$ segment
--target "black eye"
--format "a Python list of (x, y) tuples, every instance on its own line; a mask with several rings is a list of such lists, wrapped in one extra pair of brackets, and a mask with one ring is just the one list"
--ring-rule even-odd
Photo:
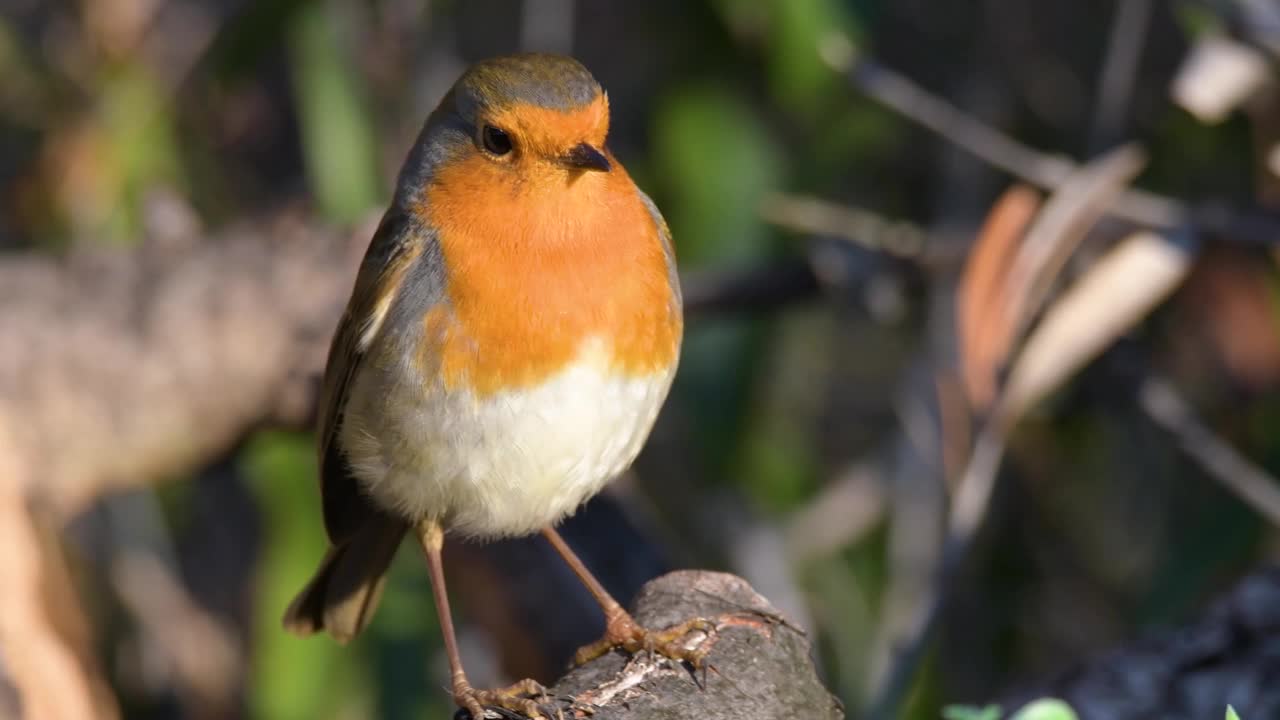
[(507, 133), (491, 125), (485, 125), (482, 131), (482, 141), (485, 149), (492, 154), (499, 156), (505, 155), (512, 150), (512, 143), (510, 138)]

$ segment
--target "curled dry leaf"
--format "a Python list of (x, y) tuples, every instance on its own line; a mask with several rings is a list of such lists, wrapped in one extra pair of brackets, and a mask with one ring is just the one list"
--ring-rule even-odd
[(987, 410), (997, 393), (997, 372), (1009, 363), (1013, 351), (1047, 297), (1060, 270), (1107, 207), (1139, 172), (1144, 163), (1144, 154), (1137, 146), (1127, 145), (1117, 149), (1074, 171), (1036, 214), (1038, 199), (1030, 189), (1016, 187), (1002, 196), (984, 226), (961, 281), (958, 303), (958, 322), (966, 394), (974, 410)]
[(980, 411), (988, 408), (996, 393), (996, 374), (1008, 353), (1013, 330), (1003, 314), (1005, 283), (1024, 232), (1040, 206), (1040, 194), (1028, 186), (1015, 184), (999, 198), (984, 222), (965, 265), (958, 288), (957, 307), (957, 328), (963, 386), (971, 407)]
[(1145, 153), (1135, 145), (1126, 145), (1104, 154), (1072, 173), (1051, 196), (1027, 232), (1008, 276), (1002, 311), (1008, 314), (1006, 320), (1014, 326), (1013, 341), (1017, 342), (1041, 308), (1062, 268), (1109, 205), (1139, 173), (1145, 163)]
[(1001, 402), (1001, 419), (1006, 427), (1016, 421), (1027, 408), (1061, 385), (1078, 370), (1140, 321), (1174, 289), (1188, 273), (1194, 253), (1189, 245), (1152, 232), (1140, 232), (1128, 237), (1101, 259), (1078, 281), (1055, 301), (1030, 337), (1012, 368)]

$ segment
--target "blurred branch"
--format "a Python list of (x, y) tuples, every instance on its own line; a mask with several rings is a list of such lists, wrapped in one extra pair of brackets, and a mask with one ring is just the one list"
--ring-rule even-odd
[(268, 422), (302, 423), (307, 421), (328, 338), (346, 298), (357, 262), (370, 234), (369, 227), (345, 236), (287, 217), (265, 225), (236, 227), (208, 238), (148, 244), (134, 252), (78, 252), (63, 261), (31, 254), (0, 259), (0, 326), (6, 327), (0, 359), (0, 441), (12, 465), (2, 480), (50, 502), (60, 518), (70, 517), (101, 493), (179, 475), (229, 450), (249, 429)]
[[(1076, 169), (1076, 164), (1064, 157), (1047, 154), (1020, 143), (916, 84), (908, 78), (867, 58), (854, 59), (851, 53), (828, 53), (829, 62), (845, 74), (856, 89), (989, 164), (1027, 182), (1045, 189), (1057, 189)], [(1108, 208), (1110, 214), (1139, 225), (1163, 228), (1191, 225), (1198, 231), (1219, 234), (1229, 240), (1271, 245), (1280, 237), (1280, 218), (1271, 213), (1246, 212), (1209, 205), (1191, 207), (1176, 199), (1129, 187), (1111, 198)]]
[[(54, 533), (37, 513), (15, 484), (0, 482), (0, 587), (4, 588), (4, 612), (0, 614), (0, 717), (58, 720), (111, 720), (120, 714), (95, 665), (90, 634)], [(6, 697), (4, 685), (11, 682), (18, 697)]]
[(1143, 384), (1138, 395), (1140, 407), (1149, 418), (1173, 436), (1181, 449), (1207, 473), (1272, 524), (1280, 528), (1280, 481), (1244, 457), (1199, 420), (1171, 383), (1159, 378), (1149, 378)]
[(927, 236), (921, 228), (909, 222), (890, 220), (877, 213), (808, 196), (773, 193), (765, 196), (760, 207), (761, 217), (767, 222), (792, 231), (812, 235), (836, 237), (867, 249), (884, 252), (898, 257), (913, 258), (920, 256), (928, 247)]
[(834, 553), (859, 541), (883, 519), (887, 494), (880, 471), (871, 463), (865, 461), (846, 468), (811, 500), (791, 513), (786, 523), (785, 537), (789, 555), (796, 566), (803, 567), (813, 560)]
[(1151, 0), (1121, 0), (1116, 6), (1098, 85), (1098, 92), (1090, 135), (1090, 152), (1099, 152), (1122, 137), (1123, 125), (1128, 113), (1138, 69), (1154, 4)]
[[(1064, 157), (1048, 155), (1016, 141), (919, 86), (905, 76), (864, 58), (848, 69), (848, 77), (857, 89), (995, 167), (1042, 188), (1054, 189), (1063, 184), (1076, 169), (1076, 164)], [(1129, 189), (1117, 195), (1109, 208), (1113, 213), (1133, 222), (1160, 227), (1179, 224), (1186, 212), (1182, 204), (1172, 199), (1138, 190)]]
[(238, 668), (243, 661), (241, 650), (232, 630), (202, 608), (170, 570), (154, 557), (140, 552), (128, 552), (115, 559), (110, 570), (112, 584), (123, 603), (142, 626), (147, 636), (155, 643), (176, 676), (178, 688), (190, 695), (189, 706), (196, 709), (196, 717), (215, 718), (228, 716), (234, 710), (227, 705), (235, 695)]

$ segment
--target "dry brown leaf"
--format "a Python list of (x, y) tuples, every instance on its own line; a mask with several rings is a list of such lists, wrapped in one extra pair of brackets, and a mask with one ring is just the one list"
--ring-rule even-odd
[(1031, 335), (1013, 366), (1001, 400), (1001, 418), (1006, 427), (1016, 421), (1025, 409), (1061, 385), (1078, 370), (1140, 321), (1182, 281), (1191, 267), (1192, 252), (1155, 232), (1139, 232), (1128, 237), (1093, 265), (1079, 280), (1056, 300)]
[(1017, 343), (1041, 308), (1062, 268), (1111, 202), (1137, 175), (1145, 163), (1145, 154), (1137, 145), (1125, 145), (1109, 152), (1074, 171), (1048, 200), (1025, 236), (1014, 264), (1009, 273), (1002, 304), (997, 310), (1008, 314), (1005, 320), (1013, 326), (1013, 343)]
[(999, 198), (986, 218), (966, 262), (957, 292), (957, 320), (961, 371), (964, 390), (971, 408), (981, 411), (988, 408), (995, 396), (997, 373), (1008, 352), (1013, 330), (1011, 325), (1000, 322), (1005, 283), (1025, 230), (1040, 207), (1041, 194), (1027, 185), (1014, 185)]

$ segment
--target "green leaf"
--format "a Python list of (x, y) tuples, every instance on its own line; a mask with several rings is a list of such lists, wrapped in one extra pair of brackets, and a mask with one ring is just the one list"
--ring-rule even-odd
[(768, 67), (771, 90), (785, 109), (815, 118), (825, 106), (833, 90), (839, 86), (839, 76), (821, 57), (820, 48), (829, 36), (835, 34), (846, 37), (850, 35), (842, 4), (831, 0), (774, 0), (771, 9), (771, 20), (768, 25), (770, 57)]
[[(654, 120), (655, 198), (670, 225), (681, 270), (712, 266), (745, 265), (760, 261), (776, 252), (776, 236), (759, 218), (758, 207), (765, 194), (782, 186), (784, 157), (774, 138), (748, 102), (730, 88), (702, 83), (692, 83), (660, 100)], [(687, 401), (696, 414), (697, 440), (707, 454), (707, 465), (727, 474), (727, 464), (736, 454), (736, 441), (747, 413), (753, 359), (761, 353), (760, 326), (748, 318), (725, 318), (690, 329), (684, 344), (678, 393), (695, 392)]]
[(951, 705), (943, 708), (942, 713), (944, 720), (1000, 720), (1002, 712), (999, 705), (988, 705), (984, 707), (961, 705)]
[(353, 70), (355, 63), (344, 47), (337, 29), (340, 25), (339, 8), (332, 2), (316, 2), (300, 8), (292, 20), (289, 35), (290, 65), (294, 82), (308, 182), (322, 212), (328, 219), (340, 222), (355, 222), (379, 202), (380, 189), (375, 132)]
[(253, 651), (248, 696), (251, 717), (278, 720), (326, 720), (331, 718), (368, 716), (372, 714), (368, 665), (361, 661), (362, 642), (344, 649), (327, 638), (297, 638), (283, 631), (279, 621), (284, 609), (315, 569), (326, 545), (316, 485), (316, 463), (312, 440), (309, 435), (263, 431), (250, 440), (240, 460), (263, 514), (264, 550), (257, 572)]
[(1240, 720), (1239, 716), (1231, 705), (1228, 705), (1226, 710), (1225, 717), (1226, 720)]
[(1077, 716), (1068, 704), (1058, 699), (1047, 698), (1034, 701), (1025, 706), (1014, 715), (1010, 720), (1077, 720)]
[(771, 252), (774, 236), (759, 218), (757, 210), (764, 194), (783, 185), (783, 154), (760, 119), (740, 95), (716, 86), (696, 83), (664, 97), (657, 108), (654, 131), (654, 160), (662, 185), (652, 189), (671, 228), (681, 267), (716, 265), (762, 258)]

